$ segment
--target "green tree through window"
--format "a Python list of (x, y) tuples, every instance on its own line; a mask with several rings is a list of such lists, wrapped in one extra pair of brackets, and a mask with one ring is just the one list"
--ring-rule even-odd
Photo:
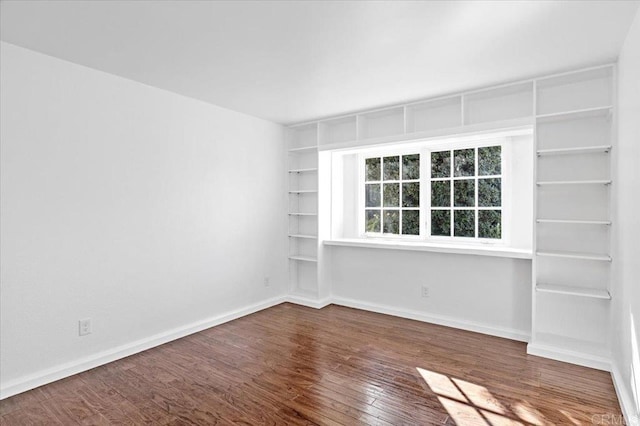
[(364, 213), (365, 225), (365, 232), (372, 233), (403, 235), (420, 235), (420, 154), (408, 154), (369, 158), (365, 158), (365, 209)]

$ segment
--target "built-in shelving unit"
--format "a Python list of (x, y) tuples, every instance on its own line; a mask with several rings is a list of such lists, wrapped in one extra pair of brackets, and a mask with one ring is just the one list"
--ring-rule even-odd
[(595, 67), (408, 103), (334, 117), (289, 127), (289, 218), (290, 264), (292, 269), (291, 292), (320, 300), (329, 296), (325, 250), (320, 241), (331, 235), (331, 175), (322, 176), (331, 167), (331, 151), (417, 140), (434, 139), (456, 135), (508, 132), (534, 130), (535, 144), (531, 154), (534, 160), (533, 207), (532, 314), (531, 337), (528, 350), (532, 353), (599, 368), (607, 368), (609, 356), (608, 340), (610, 309), (610, 266), (613, 261), (610, 254), (611, 212), (611, 157), (615, 143), (615, 65)]
[(289, 214), (289, 293), (294, 294), (314, 295), (317, 291), (318, 215), (318, 125), (314, 123), (300, 126), (294, 126), (288, 129), (288, 142)]
[(532, 310), (532, 334), (528, 349), (530, 353), (556, 357), (589, 366), (606, 369), (608, 364), (608, 325), (610, 313), (610, 265), (613, 260), (610, 255), (610, 171), (610, 153), (613, 147), (614, 81), (614, 66), (604, 66), (535, 80), (536, 139), (535, 158), (535, 204), (533, 277)]

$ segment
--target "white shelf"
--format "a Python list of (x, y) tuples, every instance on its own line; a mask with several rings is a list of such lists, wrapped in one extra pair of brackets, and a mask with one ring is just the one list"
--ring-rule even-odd
[(317, 216), (317, 213), (312, 213), (294, 212), (289, 212), (288, 215), (293, 216)]
[(601, 145), (603, 146), (580, 147), (566, 148), (550, 149), (546, 149), (538, 150), (537, 153), (538, 156), (549, 155), (565, 155), (587, 153), (609, 153), (612, 147), (611, 145)]
[(317, 239), (317, 236), (313, 235), (299, 234), (290, 234), (289, 236), (290, 238), (307, 239)]
[(319, 191), (315, 190), (290, 190), (289, 193), (292, 194), (303, 194), (312, 193), (316, 193)]
[(587, 220), (577, 220), (555, 219), (537, 219), (536, 222), (539, 223), (545, 223), (568, 224), (591, 225), (611, 225), (611, 221)]
[(547, 181), (537, 182), (536, 184), (539, 186), (562, 185), (609, 185), (613, 182), (610, 180), (581, 180), (579, 181)]
[(586, 260), (605, 261), (611, 262), (612, 258), (608, 255), (604, 255), (591, 253), (569, 252), (565, 251), (537, 251), (535, 255), (541, 256), (552, 257), (556, 257), (578, 259)]
[(594, 289), (563, 285), (549, 284), (538, 283), (536, 286), (536, 291), (551, 293), (562, 294), (582, 297), (611, 300), (611, 296), (608, 290), (602, 289)]
[(290, 147), (289, 152), (296, 152), (301, 153), (299, 152), (315, 151), (317, 150), (317, 146), (313, 145), (313, 146), (300, 147), (296, 148), (291, 148)]
[(316, 172), (319, 170), (316, 168), (303, 168), (299, 169), (294, 169), (287, 171), (290, 173), (309, 173)]
[(603, 115), (608, 115), (612, 112), (612, 108), (611, 104), (606, 106), (580, 109), (568, 111), (559, 112), (544, 114), (540, 114), (536, 116), (536, 119), (542, 121), (547, 121), (567, 119), (574, 119), (579, 118), (596, 116)]
[(305, 256), (294, 255), (290, 255), (289, 258), (289, 259), (293, 260), (311, 262), (317, 262), (317, 259), (313, 257)]

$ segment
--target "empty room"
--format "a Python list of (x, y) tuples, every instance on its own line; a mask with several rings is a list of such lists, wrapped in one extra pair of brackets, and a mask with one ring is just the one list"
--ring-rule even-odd
[(567, 425), (640, 425), (640, 0), (394, 1), (0, 0), (0, 424), (5, 425)]

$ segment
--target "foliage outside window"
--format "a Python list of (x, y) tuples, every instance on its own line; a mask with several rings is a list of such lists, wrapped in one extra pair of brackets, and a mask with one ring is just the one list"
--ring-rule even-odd
[(420, 154), (415, 154), (365, 158), (365, 229), (367, 233), (375, 233), (405, 235), (420, 235)]
[(502, 172), (501, 167), (502, 159), (501, 146), (482, 147), (431, 152), (431, 174), (430, 235), (435, 236), (458, 237), (490, 239), (502, 239)]

